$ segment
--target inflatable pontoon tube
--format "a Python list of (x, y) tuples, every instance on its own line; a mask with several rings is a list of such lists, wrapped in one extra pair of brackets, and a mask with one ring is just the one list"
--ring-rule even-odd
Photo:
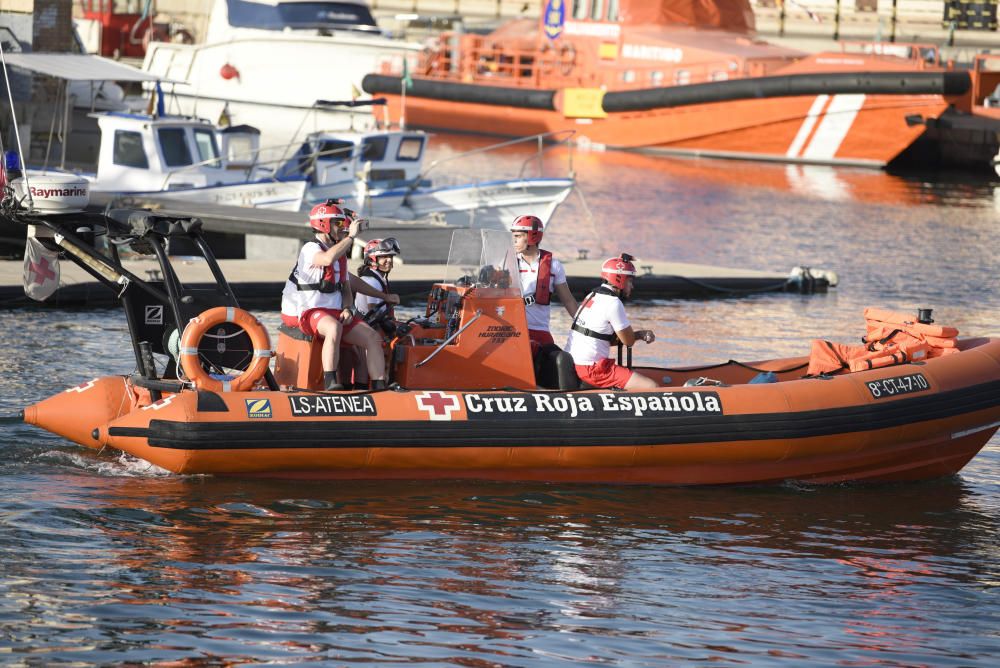
[[(411, 87), (407, 88), (407, 94), (414, 97), (459, 102), (466, 102), (502, 106), (548, 110), (555, 110), (554, 100), (555, 90), (536, 90), (490, 86), (421, 79), (413, 79)], [(386, 93), (399, 95), (401, 88), (401, 77), (369, 74), (364, 77), (362, 84), (363, 90), (370, 94)]]
[(606, 93), (603, 99), (603, 109), (607, 112), (624, 112), (747, 99), (818, 95), (855, 94), (878, 95), (960, 95), (968, 91), (971, 81), (968, 72), (949, 71), (945, 72), (862, 72), (815, 74), (805, 74), (739, 79), (717, 82)]

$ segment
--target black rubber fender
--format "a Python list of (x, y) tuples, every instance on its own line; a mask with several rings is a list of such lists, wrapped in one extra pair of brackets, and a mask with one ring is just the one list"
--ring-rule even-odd
[[(407, 89), (406, 94), (413, 97), (458, 102), (464, 102), (545, 110), (555, 110), (554, 100), (555, 90), (538, 90), (481, 85), (422, 79), (413, 79), (411, 87)], [(401, 77), (372, 74), (367, 74), (362, 81), (362, 89), (369, 94), (399, 94), (401, 90)]]
[(873, 72), (817, 73), (748, 78), (706, 83), (605, 93), (602, 108), (607, 112), (625, 112), (736, 100), (830, 94), (903, 95), (935, 94), (947, 96), (965, 94), (972, 84), (968, 72), (961, 71), (927, 72), (906, 71), (902, 72)]

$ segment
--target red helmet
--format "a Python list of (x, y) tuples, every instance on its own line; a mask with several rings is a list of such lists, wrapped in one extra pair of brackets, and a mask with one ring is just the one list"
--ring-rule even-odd
[(309, 217), (309, 223), (311, 228), (315, 231), (330, 235), (332, 227), (345, 228), (350, 224), (350, 220), (342, 208), (330, 201), (314, 206), (311, 211)]
[(620, 290), (624, 290), (626, 284), (629, 278), (637, 274), (636, 268), (632, 261), (634, 258), (627, 254), (622, 254), (621, 256), (609, 259), (604, 262), (602, 266), (601, 277), (605, 282)]
[(525, 232), (527, 236), (527, 243), (530, 245), (539, 245), (543, 236), (543, 223), (537, 216), (529, 215), (522, 215), (515, 218), (510, 228), (510, 232)]
[(378, 257), (395, 256), (400, 254), (400, 248), (395, 238), (390, 237), (385, 239), (372, 239), (366, 245), (364, 251), (364, 256), (366, 263), (371, 266), (375, 266)]

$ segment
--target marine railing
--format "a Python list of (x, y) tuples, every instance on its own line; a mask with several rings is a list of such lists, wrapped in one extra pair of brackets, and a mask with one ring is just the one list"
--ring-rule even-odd
[(562, 88), (571, 87), (594, 88), (606, 86), (621, 90), (702, 83), (765, 75), (789, 63), (791, 59), (782, 57), (741, 59), (720, 55), (717, 60), (694, 63), (669, 62), (671, 50), (676, 50), (679, 62), (681, 50), (666, 46), (650, 46), (661, 51), (657, 57), (664, 62), (639, 66), (633, 61), (605, 60), (568, 40), (555, 45), (547, 40), (542, 42), (495, 39), (488, 35), (457, 33), (442, 33), (438, 39), (421, 53), (414, 74), (424, 78), (477, 83), (519, 88)]
[[(301, 144), (303, 142), (293, 142), (286, 144), (264, 146), (238, 153), (228, 157), (221, 156), (207, 159), (179, 167), (165, 173), (160, 190), (167, 190), (172, 180), (187, 171), (195, 172), (205, 166), (214, 167), (224, 166), (227, 171), (242, 173), (247, 181), (285, 181), (302, 176), (308, 176), (308, 169), (302, 170), (301, 174), (289, 174), (283, 177), (280, 172), (280, 167), (296, 159), (314, 162), (316, 158), (344, 153), (349, 157), (352, 151), (360, 150), (360, 146), (352, 146), (313, 152), (300, 156), (293, 155), (289, 157), (285, 153), (288, 148)], [(281, 158), (261, 159), (260, 155), (278, 151), (284, 152)]]
[[(410, 186), (411, 190), (419, 186), (420, 182), (426, 179), (429, 173), (444, 164), (502, 150), (512, 146), (524, 144), (535, 144), (535, 149), (531, 155), (524, 159), (518, 171), (518, 179), (528, 178), (526, 172), (530, 165), (537, 165), (537, 177), (545, 177), (545, 154), (558, 147), (568, 147), (566, 157), (567, 161), (565, 175), (569, 178), (575, 178), (573, 166), (573, 151), (574, 145), (571, 140), (576, 130), (563, 130), (542, 133), (508, 140), (437, 159), (423, 168), (418, 176)], [(468, 173), (462, 172), (462, 178), (468, 177)], [(488, 180), (495, 180), (494, 176)]]

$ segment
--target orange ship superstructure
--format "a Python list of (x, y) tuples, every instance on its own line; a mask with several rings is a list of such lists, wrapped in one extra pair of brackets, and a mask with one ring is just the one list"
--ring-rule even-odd
[(979, 66), (961, 71), (942, 66), (936, 47), (893, 43), (843, 43), (842, 51), (810, 55), (755, 39), (753, 15), (746, 0), (716, 0), (708, 4), (676, 0), (629, 0), (568, 3), (548, 0), (538, 21), (517, 19), (486, 35), (445, 33), (412, 64), (404, 97), (402, 71), (373, 73), (364, 79), (365, 91), (388, 98), (393, 116), (415, 126), (514, 136), (573, 129), (580, 142), (612, 147), (709, 156), (881, 167), (907, 157), (924, 162), (989, 167), (999, 147), (1000, 123), (984, 101), (1000, 81), (1000, 74)]

